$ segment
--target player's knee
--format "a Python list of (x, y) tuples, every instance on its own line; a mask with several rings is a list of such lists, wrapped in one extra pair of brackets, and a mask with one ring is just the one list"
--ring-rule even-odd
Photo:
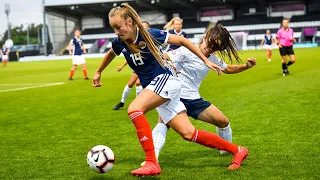
[(222, 128), (224, 128), (228, 126), (229, 124), (229, 119), (227, 117), (223, 116), (223, 118), (220, 118), (222, 119), (217, 122), (217, 127)]
[(134, 84), (134, 83), (129, 82), (128, 84), (127, 84), (129, 88), (132, 88)]
[(192, 141), (193, 133), (195, 132), (191, 131), (185, 131), (181, 133), (180, 132), (181, 137), (185, 140), (190, 141)]
[(143, 107), (142, 109), (141, 107), (134, 105), (130, 104), (127, 111), (129, 115), (131, 112), (138, 111), (140, 111), (144, 113)]
[(293, 63), (295, 63), (297, 61), (294, 59), (289, 60)]

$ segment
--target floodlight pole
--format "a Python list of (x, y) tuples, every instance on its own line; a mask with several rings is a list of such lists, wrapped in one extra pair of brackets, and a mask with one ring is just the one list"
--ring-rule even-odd
[(8, 38), (9, 40), (11, 36), (10, 29), (9, 16), (10, 10), (10, 4), (5, 4), (5, 12), (7, 16), (7, 21), (8, 31), (7, 29), (8, 33)]
[(44, 36), (43, 40), (44, 50), (44, 55), (48, 56), (46, 55), (48, 55), (47, 50), (47, 35), (46, 24), (45, 5), (45, 0), (42, 0), (42, 4), (43, 16), (43, 38)]
[(27, 43), (29, 46), (29, 24), (27, 24)]

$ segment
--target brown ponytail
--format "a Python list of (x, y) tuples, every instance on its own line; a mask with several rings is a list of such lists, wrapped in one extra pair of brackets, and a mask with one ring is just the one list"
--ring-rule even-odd
[(239, 50), (236, 44), (229, 33), (226, 28), (224, 28), (221, 24), (217, 24), (206, 32), (205, 39), (204, 39), (206, 43), (208, 48), (210, 48), (213, 52), (217, 52), (223, 60), (227, 56), (230, 62), (233, 63), (233, 60), (232, 55), (235, 59), (237, 63), (241, 62), (241, 58), (239, 56), (237, 51)]

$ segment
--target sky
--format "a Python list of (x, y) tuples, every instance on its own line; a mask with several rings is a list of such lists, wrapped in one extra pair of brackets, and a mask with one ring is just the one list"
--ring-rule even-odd
[[(29, 22), (29, 24), (34, 23), (37, 25), (43, 22), (42, 7), (42, 0), (0, 0), (0, 21), (1, 19), (0, 28), (0, 39), (3, 34), (7, 29), (7, 19), (5, 11), (5, 4), (10, 4), (10, 8), (9, 21), (11, 22), (12, 26), (12, 27), (19, 26), (23, 23), (25, 27)], [(45, 4), (47, 5), (68, 4), (78, 4), (91, 2), (90, 3), (96, 2), (94, 3), (109, 2), (114, 0), (45, 0)], [(117, 0), (120, 1), (125, 1), (125, 0)], [(126, 1), (130, 1), (131, 0), (127, 0)]]
[(35, 23), (36, 25), (42, 23), (43, 19), (42, 10), (42, 0), (0, 0), (0, 18), (2, 22), (0, 24), (0, 35), (1, 37), (6, 30), (7, 28), (7, 19), (5, 11), (5, 4), (10, 4), (10, 9), (9, 20), (11, 23), (13, 27), (18, 26), (22, 24), (27, 25), (27, 23), (32, 24), (30, 23)]

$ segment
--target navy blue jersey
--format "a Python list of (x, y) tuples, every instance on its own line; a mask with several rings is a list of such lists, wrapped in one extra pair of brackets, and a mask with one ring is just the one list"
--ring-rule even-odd
[[(171, 35), (172, 34), (185, 37), (186, 38), (188, 38), (188, 36), (185, 32), (181, 31), (182, 32), (178, 33), (173, 29), (168, 31)], [(167, 50), (167, 51), (174, 50), (180, 47), (181, 46), (175, 45), (170, 45), (172, 44), (168, 45)]]
[(73, 46), (73, 55), (82, 55), (82, 45), (84, 44), (82, 39), (80, 37), (79, 39), (75, 37), (71, 39), (70, 44), (74, 45)]
[(3, 48), (1, 49), (4, 56), (5, 54), (6, 56), (6, 54), (8, 50), (8, 48)]
[(265, 44), (267, 45), (271, 45), (272, 43), (272, 35), (271, 34), (269, 35), (266, 34), (265, 37)]
[[(138, 76), (141, 82), (141, 85), (145, 88), (157, 75), (168, 73), (172, 74), (170, 70), (161, 66), (152, 54), (148, 48), (140, 32), (137, 30), (137, 37), (134, 43), (139, 45), (141, 53), (132, 53), (123, 41), (118, 37), (112, 40), (112, 48), (115, 54), (119, 55), (123, 53), (129, 66), (133, 69)], [(153, 39), (159, 42), (157, 43), (166, 44), (168, 37), (168, 33), (162, 30), (154, 29), (147, 29), (150, 34), (155, 38)]]

